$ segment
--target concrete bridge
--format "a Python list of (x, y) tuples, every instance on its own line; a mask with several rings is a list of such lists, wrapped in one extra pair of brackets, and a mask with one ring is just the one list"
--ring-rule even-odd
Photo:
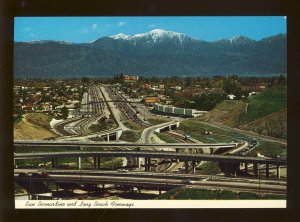
[(94, 168), (99, 170), (100, 166), (100, 157), (128, 157), (143, 158), (145, 159), (144, 163), (145, 171), (150, 171), (153, 166), (150, 158), (154, 158), (169, 159), (175, 161), (183, 161), (185, 166), (185, 173), (188, 173), (190, 162), (192, 165), (192, 172), (195, 173), (196, 161), (212, 161), (220, 163), (226, 175), (230, 175), (238, 173), (240, 169), (241, 164), (244, 164), (245, 173), (248, 173), (248, 164), (253, 164), (253, 169), (254, 177), (258, 177), (258, 164), (262, 164), (266, 166), (265, 172), (268, 179), (269, 173), (270, 165), (275, 165), (276, 167), (277, 178), (280, 178), (280, 166), (286, 165), (286, 160), (281, 158), (263, 158), (243, 156), (225, 155), (192, 154), (172, 152), (146, 151), (125, 151), (74, 151), (52, 152), (21, 153), (15, 153), (14, 158), (16, 166), (18, 160), (27, 159), (51, 159), (52, 167), (55, 168), (58, 166), (58, 158), (74, 157), (78, 158), (78, 169), (81, 169), (81, 157), (93, 157)]

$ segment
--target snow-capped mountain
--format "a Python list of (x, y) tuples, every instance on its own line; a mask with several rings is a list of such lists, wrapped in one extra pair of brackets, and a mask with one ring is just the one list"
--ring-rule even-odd
[(108, 37), (118, 40), (116, 39), (121, 39), (125, 40), (128, 39), (129, 36), (122, 33), (121, 33), (111, 36)]
[(193, 39), (184, 34), (160, 29), (155, 29), (145, 33), (127, 35), (122, 33), (115, 35), (98, 38), (94, 41), (87, 43), (68, 44), (61, 41), (39, 41), (34, 43), (26, 42), (15, 42), (14, 53), (14, 75), (19, 76), (29, 75), (32, 76), (62, 76), (67, 75), (71, 76), (94, 75), (113, 75), (121, 72), (126, 73), (138, 73), (142, 75), (202, 75), (255, 74), (259, 75), (263, 74), (282, 73), (286, 72), (286, 34), (281, 34), (256, 41), (244, 36), (236, 36), (230, 39), (223, 39), (218, 41), (210, 42)]
[(255, 40), (253, 40), (247, 37), (243, 36), (234, 36), (233, 38), (229, 39), (230, 42), (234, 44), (244, 44), (252, 42), (255, 42)]
[(164, 29), (155, 29), (145, 33), (136, 34), (129, 36), (122, 33), (112, 36), (109, 37), (115, 39), (120, 39), (127, 40), (133, 42), (141, 41), (144, 40), (149, 43), (151, 42), (155, 43), (160, 42), (167, 40), (172, 40), (177, 41), (181, 44), (183, 44), (183, 42), (187, 40), (191, 40), (191, 38), (182, 33), (175, 32), (163, 30)]

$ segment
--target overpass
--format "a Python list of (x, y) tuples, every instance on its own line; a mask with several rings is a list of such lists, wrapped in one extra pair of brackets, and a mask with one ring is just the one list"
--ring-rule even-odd
[(277, 193), (286, 194), (286, 184), (262, 183), (252, 182), (228, 180), (227, 181), (201, 180), (194, 178), (193, 181), (182, 178), (170, 177), (172, 178), (152, 177), (140, 177), (132, 175), (100, 175), (71, 174), (62, 174), (50, 173), (47, 175), (32, 174), (31, 176), (27, 174), (15, 174), (14, 176), (15, 182), (22, 184), (30, 190), (30, 184), (40, 184), (40, 186), (45, 183), (54, 182), (65, 188), (72, 184), (83, 185), (89, 184), (95, 187), (99, 184), (102, 184), (103, 188), (105, 184), (109, 184), (130, 186), (134, 186), (140, 189), (149, 188), (162, 190), (160, 189), (168, 189), (184, 185), (191, 185), (198, 188), (219, 189), (225, 190), (246, 191), (272, 193)]
[(248, 173), (248, 164), (253, 164), (253, 168), (254, 176), (257, 177), (258, 175), (258, 164), (262, 164), (266, 165), (266, 177), (269, 178), (269, 173), (270, 165), (275, 165), (277, 172), (277, 178), (280, 178), (280, 166), (286, 165), (286, 160), (281, 158), (266, 158), (245, 156), (223, 155), (192, 154), (172, 152), (148, 151), (122, 151), (74, 151), (52, 152), (19, 153), (15, 153), (14, 158), (16, 166), (17, 164), (17, 160), (28, 159), (51, 159), (53, 169), (58, 166), (58, 158), (67, 158), (74, 157), (78, 158), (78, 168), (81, 169), (81, 157), (93, 157), (94, 161), (94, 169), (100, 168), (100, 157), (126, 157), (145, 158), (145, 171), (151, 171), (151, 158), (161, 158), (173, 160), (184, 161), (185, 165), (185, 171), (187, 174), (189, 165), (188, 161), (192, 161), (192, 168), (194, 174), (195, 172), (196, 161), (212, 161), (222, 163), (224, 166), (225, 175), (230, 175), (233, 167), (234, 173), (238, 171), (241, 163), (245, 165), (245, 173)]
[(14, 140), (14, 147), (37, 147), (35, 148), (42, 147), (96, 147), (101, 148), (110, 147), (123, 148), (121, 147), (134, 148), (143, 147), (150, 148), (148, 147), (157, 148), (183, 148), (181, 149), (193, 148), (200, 149), (212, 147), (227, 148), (235, 148), (237, 145), (237, 143), (214, 143), (210, 144), (206, 143), (201, 143), (197, 144), (193, 143), (170, 143), (166, 144), (136, 143), (111, 142), (97, 142), (75, 141), (51, 141), (31, 140)]

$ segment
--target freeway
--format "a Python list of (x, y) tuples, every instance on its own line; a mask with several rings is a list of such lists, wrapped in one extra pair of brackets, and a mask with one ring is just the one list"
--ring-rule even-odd
[(53, 152), (47, 152), (25, 153), (15, 153), (14, 159), (25, 159), (44, 158), (67, 157), (93, 157), (97, 156), (106, 157), (138, 157), (161, 158), (178, 159), (186, 161), (211, 161), (224, 162), (247, 163), (269, 164), (282, 165), (286, 165), (286, 160), (281, 158), (272, 158), (256, 157), (244, 156), (222, 155), (212, 155), (202, 154), (196, 153), (198, 154), (180, 153), (173, 152), (145, 151), (126, 151), (122, 150), (120, 151), (75, 151)]
[(35, 182), (42, 182), (53, 181), (59, 183), (72, 183), (87, 184), (85, 183), (94, 184), (118, 184), (134, 186), (141, 187), (176, 187), (184, 185), (191, 185), (194, 187), (199, 188), (218, 189), (222, 190), (243, 191), (261, 192), (268, 193), (273, 193), (286, 194), (286, 185), (270, 184), (264, 184), (260, 183), (258, 184), (243, 182), (207, 181), (209, 180), (194, 181), (185, 179), (159, 178), (154, 178), (140, 177), (130, 176), (126, 177), (117, 175), (113, 176), (100, 175), (64, 174), (49, 174), (48, 176), (34, 177), (24, 175), (20, 174), (15, 174), (14, 178), (16, 182), (22, 181)]
[(53, 146), (62, 147), (60, 146), (69, 147), (78, 147), (82, 146), (87, 147), (134, 147), (132, 148), (141, 147), (145, 147), (168, 148), (206, 148), (210, 147), (227, 148), (235, 148), (237, 145), (237, 143), (214, 143), (210, 144), (206, 143), (195, 144), (189, 143), (182, 143), (156, 144), (146, 143), (148, 144), (142, 143), (134, 143), (112, 142), (100, 142), (78, 141), (49, 141), (29, 140), (14, 140), (14, 146), (17, 147), (43, 147), (41, 146), (50, 147), (55, 147)]
[(201, 123), (214, 127), (228, 131), (230, 131), (234, 132), (238, 134), (244, 135), (250, 137), (255, 137), (260, 139), (261, 140), (273, 142), (278, 143), (285, 145), (287, 145), (287, 144), (286, 140), (269, 136), (261, 134), (256, 133), (251, 131), (239, 129), (237, 128), (233, 128), (226, 125), (226, 126), (222, 124), (214, 122), (215, 123), (212, 123), (201, 121)]
[(143, 130), (141, 137), (142, 142), (145, 143), (150, 143), (152, 142), (151, 140), (151, 136), (152, 138), (155, 129), (169, 126), (170, 125), (175, 124), (179, 121), (171, 121), (169, 122), (168, 122), (160, 124), (153, 126), (151, 126)]
[(98, 175), (107, 176), (132, 177), (156, 178), (162, 178), (166, 179), (170, 178), (177, 179), (189, 179), (197, 181), (203, 180), (233, 182), (254, 183), (269, 184), (286, 186), (286, 180), (263, 179), (257, 180), (259, 179), (247, 178), (230, 177), (218, 176), (205, 175), (189, 174), (179, 173), (173, 174), (175, 173), (161, 172), (153, 172), (131, 171), (122, 171), (104, 170), (106, 171), (100, 170), (77, 170), (55, 169), (41, 168), (39, 169), (14, 169), (14, 174), (16, 175), (24, 173), (26, 174), (41, 173), (45, 173), (49, 175), (59, 175), (63, 174), (76, 175), (82, 174), (83, 175)]

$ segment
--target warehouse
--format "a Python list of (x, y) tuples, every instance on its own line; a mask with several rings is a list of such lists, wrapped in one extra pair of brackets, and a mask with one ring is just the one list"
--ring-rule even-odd
[(155, 103), (154, 106), (154, 112), (156, 112), (164, 114), (168, 114), (176, 116), (193, 117), (207, 113), (207, 111), (199, 111), (195, 109), (182, 108), (178, 108), (173, 106), (168, 105), (164, 105), (157, 103)]

